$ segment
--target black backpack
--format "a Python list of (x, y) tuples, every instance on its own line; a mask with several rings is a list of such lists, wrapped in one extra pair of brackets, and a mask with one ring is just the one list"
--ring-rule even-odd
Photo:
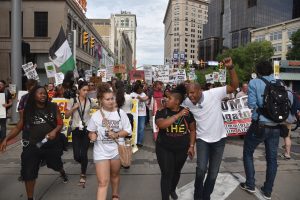
[(259, 79), (261, 79), (266, 85), (264, 92), (263, 99), (263, 107), (258, 109), (258, 115), (262, 114), (262, 115), (276, 123), (280, 123), (285, 121), (288, 117), (291, 109), (291, 104), (288, 97), (288, 92), (285, 87), (281, 80), (277, 80), (270, 82), (261, 76)]

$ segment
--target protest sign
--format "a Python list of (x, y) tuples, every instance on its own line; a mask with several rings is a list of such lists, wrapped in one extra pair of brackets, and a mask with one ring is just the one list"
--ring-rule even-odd
[(247, 102), (248, 104), (248, 96), (237, 98), (226, 101), (222, 101), (221, 105), (224, 122), (225, 127), (228, 136), (244, 135), (247, 131), (251, 123), (251, 111), (248, 107)]
[(101, 77), (101, 81), (103, 82), (107, 82), (106, 71), (106, 69), (101, 69), (97, 71), (97, 76), (100, 77)]
[(6, 118), (7, 117), (6, 114), (6, 108), (2, 105), (5, 104), (6, 104), (5, 97), (5, 93), (0, 93), (0, 118)]
[(132, 99), (131, 102), (131, 108), (130, 112), (133, 116), (133, 120), (132, 135), (131, 144), (133, 145), (133, 149), (132, 150), (134, 154), (138, 149), (136, 145), (137, 143), (137, 139), (138, 123), (138, 100), (136, 99)]
[(68, 102), (69, 102), (69, 99), (61, 98), (53, 98), (52, 101), (54, 103), (56, 103), (60, 111), (62, 119), (63, 119), (63, 125), (64, 125), (62, 129), (61, 128), (61, 133), (65, 134), (68, 139), (69, 142), (73, 141), (72, 140), (72, 136), (70, 131), (68, 131), (69, 126), (71, 118), (68, 118), (68, 120), (65, 116), (66, 111)]
[(213, 72), (213, 81), (215, 82), (219, 82), (219, 72)]
[(85, 70), (85, 80), (89, 82), (91, 77), (92, 77), (92, 70)]
[(55, 75), (55, 86), (57, 86), (63, 83), (64, 78), (64, 74), (61, 72), (57, 73)]
[(144, 71), (142, 70), (131, 70), (130, 73), (130, 82), (135, 82), (136, 80), (140, 80), (144, 81), (145, 79)]
[(210, 83), (213, 84), (214, 82), (213, 78), (213, 74), (207, 74), (205, 75), (206, 83)]
[(179, 84), (187, 80), (186, 73), (185, 69), (177, 69), (176, 83)]
[(44, 63), (45, 68), (47, 77), (50, 78), (54, 78), (56, 73), (56, 69), (54, 63), (52, 62), (46, 62), (48, 63)]
[(170, 82), (169, 81), (169, 66), (167, 65), (160, 65), (156, 70), (155, 68), (154, 77), (154, 81), (160, 81), (166, 83)]
[(34, 66), (32, 62), (30, 62), (24, 65), (22, 65), (22, 67), (27, 78), (30, 79), (39, 80), (39, 77), (36, 71), (36, 66)]
[(153, 84), (152, 83), (152, 66), (145, 66), (143, 67), (144, 69), (145, 82), (149, 85)]
[(226, 83), (226, 69), (219, 69), (219, 82), (222, 83)]
[(196, 80), (197, 78), (195, 72), (195, 68), (190, 68), (190, 72), (188, 74), (188, 79), (191, 80)]

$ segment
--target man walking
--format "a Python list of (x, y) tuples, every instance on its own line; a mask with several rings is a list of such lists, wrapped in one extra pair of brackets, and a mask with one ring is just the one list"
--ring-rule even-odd
[[(228, 70), (231, 80), (231, 84), (223, 87), (215, 88), (202, 92), (200, 85), (196, 83), (189, 84), (188, 89), (188, 98), (184, 101), (183, 106), (188, 107), (194, 116), (196, 123), (196, 130), (197, 162), (195, 183), (194, 200), (209, 200), (214, 188), (215, 183), (219, 170), (220, 165), (221, 163), (225, 145), (226, 132), (222, 116), (221, 101), (229, 94), (235, 91), (238, 86), (238, 78), (233, 65), (231, 58), (226, 58), (224, 61), (225, 66)], [(206, 170), (208, 173), (205, 182), (204, 181)]]
[(5, 97), (5, 103), (0, 106), (3, 106), (6, 110), (6, 118), (1, 118), (0, 121), (0, 143), (6, 136), (6, 130), (7, 114), (8, 109), (12, 106), (12, 96), (8, 89), (6, 89), (6, 82), (4, 80), (0, 80), (0, 93), (4, 93)]
[[(266, 158), (267, 163), (266, 180), (261, 190), (262, 193), (265, 199), (271, 199), (271, 195), (273, 186), (277, 171), (277, 151), (279, 142), (280, 132), (280, 126), (276, 123), (265, 116), (261, 113), (260, 111), (258, 115), (258, 110), (263, 107), (263, 97), (266, 86), (266, 83), (261, 79), (254, 79), (249, 82), (248, 99), (248, 106), (252, 111), (252, 123), (245, 137), (243, 153), (243, 157), (244, 167), (246, 175), (246, 182), (239, 184), (241, 188), (251, 193), (255, 193), (255, 172), (253, 160), (253, 154), (258, 145), (263, 142), (265, 144)], [(256, 66), (256, 71), (258, 74), (258, 76), (263, 78), (269, 82), (274, 82), (276, 81), (273, 75), (273, 69), (272, 64), (268, 61), (261, 61)]]

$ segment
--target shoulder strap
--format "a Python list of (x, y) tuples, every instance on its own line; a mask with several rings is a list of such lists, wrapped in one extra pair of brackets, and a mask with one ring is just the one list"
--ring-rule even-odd
[(261, 76), (261, 77), (258, 78), (263, 81), (266, 85), (269, 85), (270, 83), (268, 80)]
[(118, 107), (117, 111), (120, 118), (121, 120), (120, 110)]

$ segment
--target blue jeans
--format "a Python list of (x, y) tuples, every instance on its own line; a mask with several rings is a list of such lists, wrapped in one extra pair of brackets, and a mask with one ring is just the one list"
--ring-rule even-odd
[(277, 171), (277, 151), (279, 143), (280, 129), (263, 128), (262, 134), (258, 134), (250, 131), (249, 130), (245, 138), (243, 152), (243, 159), (246, 176), (246, 185), (251, 188), (255, 189), (255, 172), (253, 160), (253, 153), (256, 148), (260, 143), (264, 142), (265, 146), (266, 156), (267, 165), (266, 180), (263, 187), (264, 192), (271, 194), (273, 186)]
[[(205, 200), (209, 200), (210, 196), (213, 191), (221, 162), (225, 146), (225, 143), (226, 139), (224, 138), (219, 141), (214, 143), (208, 143), (200, 139), (196, 139), (197, 151), (197, 161), (196, 174), (195, 183), (194, 200), (198, 200), (202, 199)], [(207, 170), (208, 170), (208, 172), (204, 185), (203, 184), (205, 176)]]
[(137, 140), (137, 144), (141, 144), (143, 143), (144, 133), (145, 126), (146, 116), (138, 116), (138, 129)]

